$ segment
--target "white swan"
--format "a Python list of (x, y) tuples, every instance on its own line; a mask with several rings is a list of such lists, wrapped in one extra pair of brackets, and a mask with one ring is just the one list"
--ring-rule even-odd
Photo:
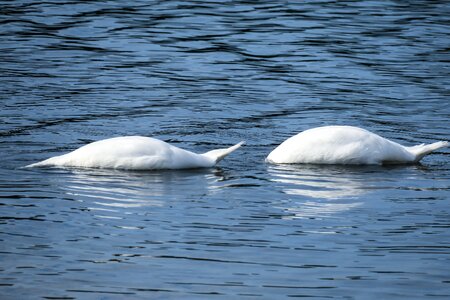
[(296, 135), (286, 140), (275, 149), (267, 156), (266, 161), (270, 163), (288, 164), (293, 163), (330, 164), (390, 164), (417, 163), (427, 154), (437, 149), (447, 146), (449, 142), (443, 141), (427, 145), (423, 144), (411, 147), (406, 147), (386, 139), (368, 131), (357, 127), (347, 126), (326, 126), (307, 130)]
[(210, 151), (203, 154), (198, 154), (178, 148), (160, 140), (148, 137), (134, 136), (126, 136), (107, 139), (94, 142), (81, 147), (69, 153), (59, 156), (52, 157), (46, 160), (26, 166), (27, 167), (46, 167), (50, 166), (67, 167), (78, 167), (101, 168), (139, 170), (172, 169), (184, 169), (191, 168), (212, 167), (226, 156), (241, 146), (245, 142), (241, 142), (227, 149), (219, 149)]

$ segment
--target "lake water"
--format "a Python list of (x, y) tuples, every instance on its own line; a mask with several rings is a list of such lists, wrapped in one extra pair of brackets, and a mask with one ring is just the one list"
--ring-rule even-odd
[[(450, 140), (449, 27), (450, 4), (446, 1), (48, 1), (0, 1), (0, 157), (0, 299), (279, 299), (295, 297), (331, 299), (450, 299), (450, 180), (449, 147), (426, 157), (420, 165), (382, 167), (306, 166), (277, 166), (264, 163), (265, 156), (282, 141), (300, 131), (323, 125), (344, 124), (362, 127), (406, 145)], [(194, 152), (204, 152), (246, 140), (247, 144), (211, 169), (179, 171), (137, 172), (72, 169), (20, 169), (24, 165), (67, 152), (95, 140), (124, 135), (153, 136)]]

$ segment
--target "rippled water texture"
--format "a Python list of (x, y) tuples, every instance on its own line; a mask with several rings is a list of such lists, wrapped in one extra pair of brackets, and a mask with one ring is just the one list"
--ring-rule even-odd
[[(264, 157), (288, 136), (315, 126), (341, 124), (359, 126), (406, 145), (450, 139), (449, 72), (449, 1), (69, 1), (15, 1), (0, 1), (0, 273), (0, 299), (277, 299), (296, 297), (347, 299), (448, 299), (450, 295), (450, 265), (449, 148), (442, 149), (426, 157), (420, 165), (391, 167), (281, 166), (264, 164)], [(199, 153), (247, 140), (247, 145), (224, 160), (215, 168), (202, 170), (145, 172), (69, 169), (20, 169), (24, 165), (75, 149), (91, 141), (122, 135), (152, 136)]]

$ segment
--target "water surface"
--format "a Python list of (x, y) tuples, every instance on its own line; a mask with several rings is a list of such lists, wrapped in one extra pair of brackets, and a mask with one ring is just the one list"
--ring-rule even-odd
[[(124, 3), (113, 1), (1, 1), (0, 10), (0, 155), (0, 299), (278, 299), (298, 297), (325, 299), (445, 299), (450, 298), (450, 219), (449, 194), (450, 172), (447, 147), (427, 156), (420, 165), (379, 167), (307, 166), (277, 166), (264, 163), (265, 156), (287, 137), (311, 127), (334, 124), (359, 126), (406, 145), (449, 140), (449, 4), (445, 1), (135, 1)], [(217, 167), (203, 170), (143, 172), (71, 169), (20, 169), (24, 165), (72, 150), (94, 140), (125, 135), (153, 136), (194, 152), (204, 152), (246, 140), (248, 144), (222, 161)]]

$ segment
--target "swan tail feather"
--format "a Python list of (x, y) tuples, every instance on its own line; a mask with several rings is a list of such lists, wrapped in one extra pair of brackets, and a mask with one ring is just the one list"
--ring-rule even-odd
[(438, 149), (448, 146), (448, 142), (446, 141), (440, 141), (430, 144), (423, 144), (411, 147), (408, 147), (408, 149), (414, 156), (415, 154), (415, 158), (414, 162), (418, 162), (426, 155)]
[(218, 149), (207, 152), (203, 154), (202, 155), (207, 157), (211, 159), (216, 163), (217, 163), (223, 159), (225, 157), (240, 147), (244, 144), (245, 144), (245, 141), (241, 141), (241, 142), (231, 147), (223, 149)]

